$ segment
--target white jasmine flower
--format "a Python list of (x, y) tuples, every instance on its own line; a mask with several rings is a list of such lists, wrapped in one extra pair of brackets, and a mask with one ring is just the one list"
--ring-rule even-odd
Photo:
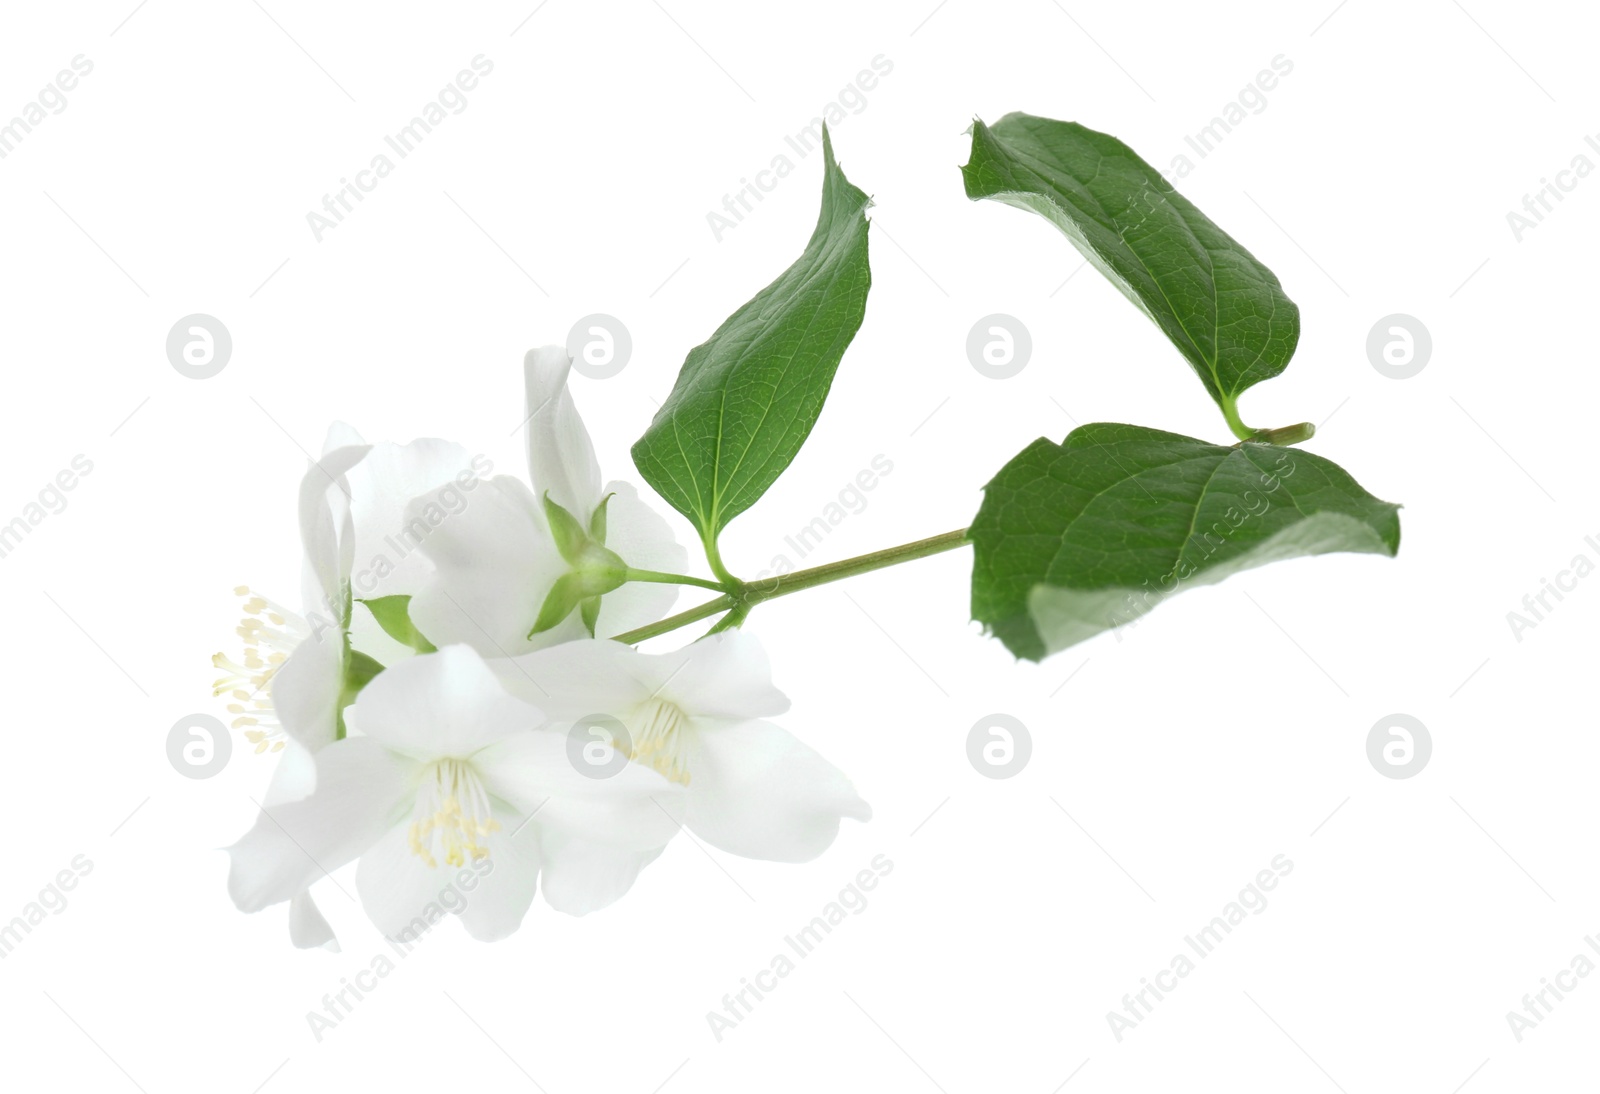
[[(323, 455), (303, 476), (299, 492), (299, 520), (305, 556), (305, 614), (296, 613), (242, 586), (234, 591), (245, 598), (245, 617), (237, 631), (244, 642), (244, 655), (237, 661), (217, 653), (212, 662), (226, 674), (215, 683), (215, 695), (229, 694), (234, 728), (241, 729), (256, 752), (282, 755), (264, 800), (268, 808), (305, 797), (315, 786), (314, 753), (336, 739), (353, 657), (378, 655), (388, 662), (412, 652), (386, 636), (368, 609), (354, 605), (353, 576), (372, 578), (364, 593), (372, 597), (399, 594), (426, 572), (426, 558), (413, 547), (405, 551), (406, 533), (401, 521), (406, 498), (444, 483), (470, 481), (472, 462), (460, 446), (436, 440), (368, 446), (347, 426), (336, 424), (329, 432)], [(307, 891), (291, 899), (290, 934), (295, 946), (337, 949), (336, 938)]]
[[(480, 940), (495, 940), (517, 930), (534, 896), (542, 862), (573, 899), (592, 903), (615, 899), (608, 863), (650, 853), (670, 839), (674, 788), (653, 772), (636, 768), (606, 781), (587, 778), (572, 767), (565, 737), (543, 728), (547, 718), (537, 707), (508, 693), (475, 650), (453, 646), (404, 661), (373, 678), (346, 713), (350, 734), (315, 753), (316, 787), (306, 798), (268, 808), (247, 835), (231, 848), (230, 893), (241, 910), (254, 911), (293, 898), (320, 877), (355, 859), (357, 892), (369, 917), (387, 936), (402, 937), (429, 923), (426, 911), (469, 870), (477, 878), (458, 913), (469, 933)], [(575, 846), (601, 848), (596, 861), (571, 862)]]
[(754, 636), (725, 631), (668, 654), (651, 655), (610, 640), (578, 640), (493, 665), (510, 691), (528, 697), (533, 695), (558, 724), (575, 724), (601, 714), (619, 721), (626, 731), (614, 744), (632, 760), (627, 769), (643, 767), (682, 789), (682, 822), (701, 839), (721, 849), (745, 857), (791, 862), (812, 860), (833, 843), (842, 818), (870, 820), (871, 811), (842, 772), (782, 727), (764, 719), (786, 712), (789, 700), (772, 685), (766, 654)]
[[(437, 644), (465, 642), (488, 656), (511, 656), (594, 633), (619, 633), (662, 617), (677, 595), (672, 585), (634, 582), (609, 591), (556, 626), (534, 633), (540, 612), (556, 583), (573, 570), (553, 537), (544, 501), (558, 505), (631, 568), (681, 573), (688, 556), (663, 518), (643, 502), (629, 483), (612, 481), (603, 487), (592, 443), (567, 387), (571, 361), (563, 347), (551, 346), (529, 352), (524, 362), (530, 485), (512, 476), (498, 476), (487, 482), (464, 510), (441, 522), (422, 544), (436, 570), (411, 602), (412, 620)], [(416, 498), (409, 511), (413, 519), (439, 507), (438, 493)]]

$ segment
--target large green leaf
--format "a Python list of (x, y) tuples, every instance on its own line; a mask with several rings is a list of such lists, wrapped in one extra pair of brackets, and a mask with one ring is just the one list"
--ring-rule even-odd
[(1100, 423), (1078, 427), (1059, 445), (1041, 437), (1008, 463), (985, 488), (985, 498), (968, 534), (975, 547), (971, 611), (1017, 656), (1035, 660), (1134, 619), (1184, 587), (1214, 583), (1244, 569), (1288, 558), (1339, 551), (1395, 555), (1399, 542), (1398, 505), (1375, 499), (1334, 463), (1305, 451), (1251, 443), (1227, 447), (1143, 427)]
[(816, 422), (842, 356), (861, 324), (869, 287), (867, 195), (849, 182), (835, 161), (830, 136), (823, 131), (824, 177), (820, 218), (805, 251), (789, 269), (729, 317), (706, 342), (690, 351), (671, 393), (631, 453), (641, 474), (668, 502), (694, 522), (709, 545), (725, 525), (759, 499), (795, 457)]
[(1186, 358), (1240, 437), (1251, 432), (1238, 419), (1235, 401), (1249, 386), (1282, 373), (1297, 348), (1300, 314), (1272, 272), (1165, 181), (1160, 173), (1118, 139), (1075, 124), (1013, 112), (991, 127), (978, 120), (971, 126), (971, 159), (962, 169), (968, 198), (990, 198), (1041, 214), (1062, 231), (1079, 251), (1154, 321)]

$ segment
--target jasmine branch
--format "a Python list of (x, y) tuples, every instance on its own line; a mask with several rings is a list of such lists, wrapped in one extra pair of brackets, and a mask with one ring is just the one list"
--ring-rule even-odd
[[(737, 626), (754, 606), (762, 602), (861, 574), (962, 547), (967, 541), (967, 529), (963, 528), (935, 536), (841, 561), (777, 576), (757, 582), (744, 582), (730, 576), (731, 585), (719, 596), (698, 606), (651, 624), (613, 636), (613, 640), (632, 645), (725, 612), (731, 613), (727, 626)], [(725, 629), (720, 622), (712, 631)], [(694, 584), (711, 585), (696, 580)]]

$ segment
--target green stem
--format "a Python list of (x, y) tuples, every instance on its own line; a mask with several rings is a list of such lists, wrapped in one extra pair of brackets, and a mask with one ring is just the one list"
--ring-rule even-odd
[(1267, 429), (1253, 429), (1243, 422), (1238, 412), (1235, 397), (1225, 396), (1222, 401), (1221, 408), (1230, 429), (1241, 442), (1252, 442), (1283, 446), (1297, 444), (1309, 439), (1315, 434), (1315, 427), (1312, 423), (1304, 422), (1289, 426)]
[(725, 595), (654, 623), (613, 636), (613, 640), (632, 645), (694, 623), (737, 606), (737, 602), (731, 595)]
[(737, 626), (756, 604), (850, 577), (958, 548), (968, 542), (965, 528), (834, 563), (775, 577), (763, 583), (743, 585), (737, 592), (729, 592), (697, 607), (652, 624), (614, 636), (614, 640), (632, 645), (726, 611), (738, 617), (727, 626)]
[(692, 576), (629, 568), (626, 571), (626, 580), (640, 582), (693, 585), (721, 592), (725, 590), (725, 586), (717, 582)]
[(754, 604), (868, 572), (940, 553), (963, 546), (967, 541), (967, 529), (963, 528), (924, 539), (845, 560), (775, 577), (763, 585), (751, 585), (745, 597), (747, 603)]
[(714, 534), (709, 537), (703, 536), (702, 540), (707, 560), (712, 571), (722, 583), (715, 587), (723, 589), (739, 589), (743, 584), (728, 569), (723, 562), (716, 539)]
[(1230, 396), (1225, 396), (1222, 401), (1221, 408), (1230, 429), (1239, 440), (1252, 440), (1256, 431), (1243, 422), (1237, 410), (1236, 400)]
[(1315, 426), (1308, 421), (1294, 425), (1269, 429), (1258, 430), (1254, 439), (1261, 443), (1284, 446), (1297, 444), (1309, 439), (1315, 434)]
[(745, 602), (735, 606), (729, 611), (708, 630), (706, 636), (716, 634), (727, 630), (739, 628), (748, 616), (751, 606)]

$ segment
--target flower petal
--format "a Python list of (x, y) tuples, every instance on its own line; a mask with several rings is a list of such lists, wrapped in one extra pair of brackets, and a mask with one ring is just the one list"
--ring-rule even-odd
[(367, 443), (354, 427), (343, 421), (337, 420), (331, 422), (326, 433), (321, 454), (326, 455), (338, 448), (352, 446), (361, 446)]
[(591, 440), (567, 386), (571, 361), (564, 346), (547, 346), (527, 352), (524, 365), (528, 420), (526, 425), (530, 480), (537, 498), (548, 492), (551, 498), (586, 526), (601, 498), (599, 469)]
[(508, 694), (477, 652), (462, 644), (415, 657), (386, 669), (367, 684), (345, 715), (348, 727), (394, 750), (422, 761), (446, 757), (465, 758), (500, 739), (539, 727), (547, 719), (539, 709)]
[(543, 891), (546, 902), (554, 909), (575, 916), (585, 915), (610, 905), (627, 893), (642, 870), (659, 856), (665, 846), (639, 850), (619, 849), (575, 835), (544, 831), (540, 841), (543, 858)]
[(332, 743), (318, 752), (316, 788), (308, 798), (264, 809), (251, 830), (227, 850), (230, 856), (229, 892), (241, 911), (252, 912), (295, 897), (323, 876), (356, 858), (383, 833), (407, 790), (408, 766), (374, 741), (349, 739)]
[(781, 714), (789, 709), (789, 699), (772, 684), (770, 660), (756, 637), (739, 631), (728, 631), (705, 637), (677, 651), (660, 656), (665, 681), (660, 696), (671, 701), (692, 718), (712, 718), (742, 721)]
[(528, 701), (536, 703), (553, 719), (570, 723), (595, 714), (621, 715), (648, 699), (667, 678), (658, 659), (608, 639), (578, 639), (509, 660), (490, 660), (506, 689)]
[(407, 512), (408, 502), (422, 495), (439, 492), (447, 505), (465, 505), (481, 486), (468, 451), (457, 443), (424, 437), (405, 444), (382, 443), (373, 445), (364, 460), (349, 471), (350, 505), (355, 539), (353, 565), (349, 575), (356, 598), (370, 598), (415, 593), (433, 568), (426, 554), (417, 550), (419, 540), (432, 532), (426, 521)]
[(411, 943), (438, 923), (449, 910), (444, 904), (456, 902), (449, 894), (457, 882), (458, 871), (469, 871), (468, 867), (430, 866), (410, 849), (410, 822), (408, 818), (389, 829), (376, 843), (362, 854), (356, 871), (356, 886), (364, 909), (371, 920), (386, 937)]
[(547, 729), (511, 736), (479, 752), (472, 761), (488, 793), (524, 818), (531, 816), (541, 830), (580, 835), (593, 842), (621, 849), (638, 850), (662, 846), (679, 830), (684, 812), (684, 790), (653, 770), (634, 763), (624, 763), (612, 773), (598, 776), (577, 766), (586, 763), (564, 732)]
[(542, 861), (536, 828), (531, 825), (522, 828), (522, 819), (510, 813), (497, 814), (502, 828), (488, 837), (489, 856), (485, 861), (493, 868), (478, 881), (476, 889), (468, 893), (461, 917), (467, 932), (477, 941), (497, 941), (515, 932), (520, 926), (533, 901), (539, 880)]
[(311, 622), (314, 634), (300, 642), (274, 674), (270, 683), (270, 695), (274, 711), (290, 739), (314, 753), (335, 739), (343, 670), (343, 634), (326, 621), (314, 616)]
[(743, 857), (801, 863), (817, 857), (834, 841), (842, 817), (865, 821), (871, 818), (871, 808), (860, 798), (846, 776), (814, 750), (777, 725), (762, 720), (700, 732), (690, 763), (692, 781), (687, 798), (686, 826), (710, 844)]
[(307, 890), (295, 895), (290, 901), (290, 934), (292, 945), (301, 949), (322, 948), (335, 953), (341, 951), (336, 936)]
[(413, 499), (411, 511), (427, 520), (432, 530), (421, 541), (421, 549), (433, 560), (436, 570), (413, 596), (409, 610), (416, 627), (436, 645), (465, 642), (489, 657), (515, 656), (584, 633), (576, 615), (556, 629), (528, 638), (546, 595), (567, 568), (551, 540), (542, 512), (526, 484), (505, 475), (481, 483), (453, 513), (432, 496)]
[[(354, 546), (347, 503), (348, 487), (344, 476), (370, 452), (368, 445), (338, 447), (315, 461), (302, 478), (299, 490), (299, 520), (305, 556), (315, 584), (315, 594), (307, 610), (341, 614), (343, 579), (349, 572)], [(330, 491), (338, 491), (338, 504), (330, 499)]]
[(460, 915), (468, 932), (480, 941), (494, 941), (516, 931), (531, 904), (537, 887), (540, 861), (538, 842), (531, 827), (512, 837), (522, 821), (509, 811), (495, 813), (501, 829), (487, 837), (488, 857), (459, 866), (429, 866), (410, 849), (409, 823), (397, 824), (363, 855), (357, 869), (357, 888), (368, 916), (384, 935), (399, 942), (414, 943), (451, 913)]
[(262, 802), (268, 808), (306, 798), (314, 791), (316, 784), (316, 765), (313, 751), (291, 738), (284, 742), (285, 747), (281, 752)]
[(598, 713), (624, 718), (643, 703), (656, 697), (673, 703), (692, 719), (709, 719), (738, 722), (781, 713), (789, 709), (789, 701), (771, 682), (770, 664), (760, 642), (752, 635), (731, 631), (710, 636), (665, 654), (648, 654), (609, 639), (571, 641), (512, 660), (490, 660), (508, 690), (537, 704), (554, 720), (572, 722)]

